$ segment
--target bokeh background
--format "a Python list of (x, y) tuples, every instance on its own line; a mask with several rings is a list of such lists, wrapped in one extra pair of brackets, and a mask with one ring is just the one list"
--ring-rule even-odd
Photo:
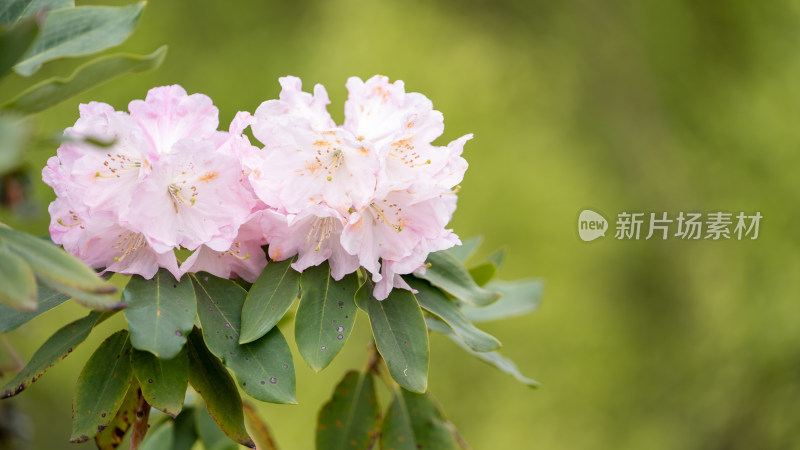
[[(175, 83), (213, 97), (225, 128), (238, 110), (250, 110), (279, 94), (278, 76), (300, 75), (307, 89), (320, 82), (328, 88), (333, 117), (341, 122), (347, 77), (380, 74), (405, 81), (407, 90), (425, 93), (445, 116), (446, 129), (440, 145), (469, 132), (476, 134), (464, 152), (470, 164), (452, 225), (460, 236), (484, 235), (480, 256), (506, 245), (509, 253), (501, 278), (542, 277), (547, 283), (542, 307), (536, 314), (485, 325), (525, 373), (543, 384), (534, 391), (466, 354), (442, 336), (433, 336), (430, 388), (473, 449), (800, 449), (800, 175), (800, 2), (778, 1), (501, 0), (337, 0), (255, 1), (150, 1), (138, 29), (120, 49), (146, 54), (168, 43), (167, 61), (156, 72), (124, 76), (36, 117), (37, 141), (26, 157), (31, 176), (27, 204), (0, 210), (0, 220), (35, 234), (46, 234), (51, 193), (37, 175), (56, 147), (47, 139), (76, 120), (78, 102), (105, 101), (123, 111), (130, 100), (144, 97), (149, 87)], [(761, 212), (760, 238), (741, 241), (617, 241), (611, 235), (587, 244), (577, 236), (577, 214), (586, 207), (602, 212), (613, 223), (618, 212)], [(28, 391), (8, 403), (18, 414), (4, 417), (33, 439), (25, 448), (68, 449), (71, 393), (82, 364), (102, 337), (124, 325), (119, 317), (102, 325), (73, 355), (51, 370)], [(312, 449), (317, 411), (347, 368), (363, 366), (369, 325), (362, 315), (344, 351), (330, 367), (316, 375), (297, 358), (299, 406), (259, 405), (282, 449)], [(78, 306), (64, 305), (7, 336), (25, 360), (60, 325), (85, 313)], [(0, 85), (3, 99), (14, 95), (15, 79)]]

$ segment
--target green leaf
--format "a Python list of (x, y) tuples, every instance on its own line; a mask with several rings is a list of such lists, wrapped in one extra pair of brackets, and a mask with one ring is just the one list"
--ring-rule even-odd
[(505, 260), (506, 252), (506, 247), (502, 247), (490, 255), (487, 259), (487, 261), (494, 264), (498, 270), (502, 268), (504, 264)]
[(114, 293), (117, 288), (106, 282), (81, 261), (52, 244), (23, 232), (19, 232), (5, 226), (0, 225), (0, 237), (4, 240), (11, 250), (24, 259), (44, 284), (72, 296), (77, 301), (96, 309), (107, 309), (112, 310), (119, 309), (125, 305), (108, 295), (90, 295)]
[(452, 330), (446, 325), (437, 319), (427, 318), (427, 324), (429, 329), (446, 335), (460, 347), (472, 355), (488, 364), (493, 366), (503, 372), (511, 375), (522, 383), (534, 388), (538, 387), (539, 383), (523, 375), (513, 361), (503, 356), (498, 351), (484, 352), (475, 352), (465, 344), (461, 338), (454, 334)]
[(194, 417), (195, 423), (195, 428), (203, 445), (202, 448), (212, 450), (239, 450), (239, 445), (235, 442), (230, 440), (220, 429), (215, 423), (214, 420), (204, 408), (199, 407), (195, 409)]
[(132, 370), (130, 362), (131, 347), (127, 330), (120, 330), (107, 338), (92, 355), (82, 370), (78, 380), (73, 401), (73, 423), (70, 441), (74, 443), (85, 442), (110, 424), (120, 407), (132, 382)]
[[(127, 304), (112, 296), (104, 294), (92, 294), (80, 289), (65, 285), (44, 276), (33, 267), (39, 282), (51, 288), (63, 293), (83, 306), (94, 310), (117, 311), (124, 308)], [(114, 286), (109, 284), (110, 288), (116, 290)]]
[(168, 360), (161, 359), (146, 351), (134, 350), (131, 355), (131, 361), (135, 375), (141, 386), (142, 393), (148, 403), (153, 407), (173, 417), (177, 416), (181, 410), (186, 392), (188, 379), (188, 359), (187, 352), (185, 348), (178, 355)]
[(344, 345), (353, 328), (357, 310), (354, 301), (355, 294), (359, 287), (357, 274), (353, 273), (345, 276), (339, 281), (332, 280), (329, 264), (325, 262), (318, 266), (306, 268), (301, 277), (301, 287), (302, 297), (297, 312), (295, 323), (295, 337), (302, 358), (317, 372), (327, 367)]
[[(191, 450), (198, 438), (195, 422), (195, 413), (196, 409), (192, 407), (188, 407), (183, 409), (179, 415), (175, 419), (174, 436), (173, 445), (171, 450)], [(207, 411), (203, 410), (202, 413), (206, 415), (211, 423), (212, 428), (218, 430), (221, 435), (227, 440), (225, 436), (213, 422)]]
[(485, 306), (499, 299), (502, 294), (495, 292), (491, 292), (478, 286), (460, 261), (447, 252), (435, 252), (428, 255), (428, 267), (424, 275), (419, 275), (419, 277), (427, 280), (451, 295), (463, 301), (476, 306)]
[(161, 359), (170, 359), (179, 353), (185, 344), (187, 334), (192, 331), (196, 310), (195, 294), (191, 278), (184, 276), (179, 282), (168, 270), (161, 268), (149, 281), (138, 275), (133, 275), (122, 293), (122, 299), (128, 306), (123, 310), (130, 329), (132, 346), (136, 349), (149, 351)]
[(13, 24), (18, 22), (22, 19), (33, 15), (42, 10), (51, 10), (72, 7), (74, 6), (74, 0), (5, 0), (0, 6), (0, 25)]
[(254, 341), (264, 335), (278, 323), (297, 297), (299, 290), (300, 274), (290, 267), (295, 258), (291, 258), (280, 262), (269, 262), (255, 282), (247, 295), (242, 312), (242, 330), (239, 342), (243, 344)]
[(0, 287), (0, 302), (18, 311), (29, 312), (35, 311), (37, 307), (37, 285), (33, 270), (28, 266), (24, 260), (11, 251), (5, 243), (0, 240)]
[(487, 285), (487, 289), (500, 292), (504, 295), (500, 300), (488, 306), (477, 308), (467, 305), (463, 305), (462, 311), (472, 322), (485, 322), (518, 316), (535, 311), (539, 307), (543, 292), (543, 281), (536, 279), (525, 279), (512, 281), (493, 281)]
[(416, 297), (420, 305), (426, 310), (432, 313), (449, 325), (456, 334), (472, 349), (479, 352), (484, 352), (498, 349), (501, 345), (497, 339), (477, 328), (470, 322), (454, 302), (438, 289), (432, 286), (428, 282), (408, 277), (407, 281), (411, 287), (418, 291)]
[(8, 398), (20, 393), (31, 384), (37, 380), (51, 367), (69, 355), (77, 345), (84, 341), (101, 316), (101, 312), (91, 312), (90, 314), (61, 328), (49, 338), (45, 342), (34, 354), (32, 358), (17, 376), (0, 389), (3, 398)]
[(2, 106), (2, 109), (14, 111), (23, 114), (32, 114), (49, 108), (61, 102), (123, 74), (145, 72), (156, 68), (161, 65), (166, 55), (167, 47), (163, 46), (148, 55), (116, 54), (98, 58), (80, 66), (68, 77), (54, 77), (43, 81), (29, 88)]
[(368, 314), (377, 349), (386, 363), (392, 378), (402, 386), (412, 391), (421, 393), (426, 391), (429, 359), (429, 346), (427, 328), (419, 305), (412, 292), (401, 289), (394, 289), (385, 300), (379, 301), (372, 296), (373, 284), (368, 280), (359, 290), (356, 296), (358, 306)]
[(0, 78), (6, 75), (29, 48), (36, 38), (39, 32), (39, 26), (35, 18), (32, 17), (11, 28), (4, 27), (0, 27)]
[(0, 147), (0, 175), (10, 171), (19, 165), (30, 133), (30, 123), (22, 120), (20, 117), (9, 115), (0, 116), (0, 142), (2, 142), (2, 147)]
[(469, 269), (469, 274), (478, 286), (483, 286), (490, 281), (495, 275), (497, 271), (497, 267), (494, 263), (490, 262), (485, 262), (480, 264)]
[(321, 409), (318, 416), (316, 439), (316, 448), (329, 450), (352, 449), (368, 449), (377, 431), (377, 427), (380, 414), (376, 397), (374, 381), (370, 373), (359, 373), (355, 371), (348, 371), (336, 387), (332, 397)]
[(26, 323), (41, 314), (59, 305), (69, 299), (70, 297), (53, 290), (41, 284), (37, 284), (38, 297), (36, 310), (31, 312), (23, 312), (12, 309), (0, 304), (0, 332), (8, 332), (13, 330)]
[(139, 447), (139, 450), (158, 450), (173, 449), (174, 437), (174, 423), (168, 420), (163, 422), (153, 430), (148, 433)]
[(139, 389), (139, 385), (134, 378), (118, 411), (108, 426), (98, 433), (95, 437), (95, 443), (99, 450), (112, 450), (119, 447), (128, 431), (132, 426), (134, 422), (140, 394)]
[(462, 245), (451, 248), (445, 251), (450, 254), (463, 263), (467, 261), (477, 250), (480, 246), (483, 240), (483, 236), (477, 235), (462, 241)]
[(394, 392), (393, 399), (382, 425), (381, 434), (381, 448), (385, 450), (414, 450), (419, 448), (434, 450), (453, 450), (459, 447), (453, 435), (450, 424), (444, 417), (439, 407), (429, 394), (416, 394), (401, 388)]
[(139, 3), (120, 7), (96, 6), (87, 6), (57, 10), (47, 13), (40, 35), (15, 68), (20, 75), (29, 76), (36, 72), (44, 62), (61, 58), (88, 55), (118, 45), (128, 38), (137, 24), (145, 3)]
[(271, 431), (267, 425), (258, 414), (254, 408), (248, 404), (243, 403), (246, 422), (250, 431), (251, 431), (258, 450), (277, 450), (277, 447), (273, 439)]
[(258, 340), (245, 344), (238, 344), (243, 302), (247, 293), (234, 282), (203, 273), (194, 277), (198, 303), (198, 315), (203, 328), (203, 336), (211, 352), (223, 360), (225, 365), (233, 370), (239, 383), (248, 394), (259, 400), (277, 403), (296, 403), (295, 390), (295, 375), (290, 348), (277, 326)]
[[(223, 365), (208, 349), (205, 345), (200, 330), (196, 329), (189, 336), (188, 343), (189, 365), (189, 382), (195, 390), (202, 397), (211, 416), (222, 431), (232, 439), (241, 444), (251, 448), (256, 447), (245, 429), (241, 398), (234, 382)], [(204, 438), (204, 427), (198, 426), (198, 430), (202, 438)], [(196, 411), (195, 417), (201, 416), (200, 411)]]

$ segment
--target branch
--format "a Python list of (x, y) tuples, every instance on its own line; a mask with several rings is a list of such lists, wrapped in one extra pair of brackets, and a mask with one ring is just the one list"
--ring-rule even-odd
[(139, 388), (138, 393), (139, 398), (135, 415), (134, 424), (130, 444), (130, 450), (137, 450), (144, 439), (148, 429), (148, 423), (150, 410), (150, 406), (144, 397), (140, 389)]

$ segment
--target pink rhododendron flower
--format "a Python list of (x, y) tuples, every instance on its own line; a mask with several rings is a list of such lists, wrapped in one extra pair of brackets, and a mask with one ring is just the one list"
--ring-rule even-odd
[[(43, 180), (54, 188), (58, 199), (50, 206), (52, 239), (93, 267), (151, 278), (160, 267), (168, 268), (177, 278), (181, 275), (173, 250), (183, 247), (192, 250), (203, 247), (204, 251), (226, 252), (233, 246), (242, 226), (249, 218), (255, 205), (255, 199), (242, 171), (239, 155), (250, 142), (240, 135), (249, 115), (239, 116), (232, 126), (234, 133), (218, 131), (218, 111), (209, 98), (201, 94), (188, 95), (179, 85), (150, 89), (145, 100), (135, 100), (129, 104), (130, 114), (114, 110), (110, 105), (94, 102), (80, 107), (81, 118), (64, 133), (69, 138), (49, 161), (43, 172)], [(114, 142), (107, 148), (99, 148), (87, 142), (86, 137)]]
[(270, 242), (269, 251), (270, 257), (274, 260), (282, 260), (295, 255), (299, 255), (298, 260), (291, 265), (294, 269), (301, 272), (311, 266), (316, 266), (327, 260), (330, 265), (332, 278), (339, 281), (344, 275), (354, 272), (360, 265), (357, 257), (346, 252), (340, 243), (340, 236), (344, 226), (344, 217), (335, 210), (324, 205), (317, 205), (307, 208), (304, 212), (295, 215), (291, 214), (286, 216), (273, 212), (264, 215), (265, 227), (269, 229), (267, 233)]
[(328, 260), (337, 279), (363, 265), (377, 284), (374, 295), (384, 300), (393, 287), (409, 288), (399, 275), (412, 273), (424, 264), (429, 252), (448, 248), (459, 243), (458, 237), (446, 228), (455, 208), (454, 188), (462, 179), (467, 166), (461, 155), (464, 143), (472, 137), (468, 134), (445, 147), (431, 145), (444, 129), (442, 116), (424, 95), (406, 92), (401, 80), (391, 84), (386, 77), (376, 76), (364, 82), (357, 78), (348, 79), (349, 98), (345, 104), (345, 125), (336, 127), (325, 108), (329, 101), (325, 89), (317, 84), (313, 95), (302, 92), (300, 81), (293, 77), (282, 78), (280, 99), (263, 102), (254, 115), (253, 132), (264, 148), (245, 157), (250, 182), (256, 194), (268, 208), (285, 215), (285, 228), (269, 236), (271, 257), (277, 260), (299, 255), (293, 266), (298, 271)]
[(329, 102), (324, 87), (317, 85), (314, 96), (300, 91), (300, 80), (293, 77), (281, 78), (283, 90), (279, 99), (263, 102), (255, 112), (255, 121), (251, 127), (255, 137), (265, 145), (261, 161), (251, 161), (250, 181), (258, 196), (269, 205), (274, 205), (293, 214), (323, 202), (332, 208), (345, 212), (354, 207), (359, 208), (367, 203), (375, 190), (380, 164), (378, 157), (369, 144), (360, 142), (348, 131), (335, 127), (325, 107)]
[(267, 263), (266, 255), (262, 249), (266, 241), (262, 228), (260, 214), (256, 213), (244, 224), (239, 228), (239, 232), (230, 247), (223, 251), (217, 251), (205, 245), (202, 246), (190, 256), (186, 260), (180, 267), (182, 273), (190, 273), (204, 271), (223, 278), (234, 278), (238, 276), (251, 283), (256, 280)]

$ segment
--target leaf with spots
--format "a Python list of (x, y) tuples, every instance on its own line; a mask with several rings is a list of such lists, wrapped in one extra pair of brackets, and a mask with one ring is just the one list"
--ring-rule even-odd
[(1, 389), (3, 399), (18, 394), (31, 384), (40, 378), (46, 371), (71, 353), (75, 347), (84, 341), (98, 321), (102, 313), (98, 312), (91, 312), (90, 314), (61, 328), (49, 338), (45, 342), (34, 354), (32, 358), (19, 374)]
[(65, 295), (39, 283), (37, 286), (37, 297), (38, 297), (36, 310), (31, 312), (24, 312), (15, 310), (0, 304), (0, 332), (8, 332), (13, 330), (26, 323), (41, 314), (61, 304), (70, 298)]
[(92, 355), (82, 370), (77, 383), (73, 401), (73, 422), (70, 442), (78, 443), (86, 441), (97, 434), (109, 425), (115, 416), (132, 382), (132, 370), (130, 362), (131, 347), (127, 330), (121, 330), (107, 337)]
[[(205, 403), (208, 412), (222, 431), (234, 441), (251, 448), (256, 447), (248, 434), (244, 424), (244, 419), (242, 401), (234, 381), (219, 359), (214, 356), (206, 346), (200, 330), (196, 329), (191, 332), (188, 341), (189, 371), (189, 382)], [(197, 430), (204, 441), (207, 433), (206, 428), (212, 428), (198, 422)], [(198, 409), (194, 412), (196, 420), (200, 421), (204, 413)]]
[(394, 392), (393, 399), (382, 425), (381, 432), (381, 450), (414, 450), (418, 449), (439, 450), (453, 450), (458, 449), (459, 445), (454, 435), (454, 428), (444, 417), (439, 407), (429, 393), (423, 394), (416, 394), (400, 388)]
[(196, 312), (195, 294), (190, 277), (183, 277), (179, 282), (168, 270), (161, 268), (150, 281), (136, 274), (132, 277), (122, 294), (122, 300), (128, 305), (124, 312), (131, 334), (131, 341), (134, 348), (148, 351), (162, 359), (171, 359), (181, 351), (186, 341), (186, 336), (192, 329)]
[(95, 436), (95, 441), (96, 445), (99, 450), (112, 450), (118, 448), (122, 443), (128, 431), (133, 425), (140, 394), (139, 385), (134, 378), (118, 411), (109, 425)]
[(255, 341), (245, 344), (239, 344), (239, 336), (243, 304), (245, 300), (246, 292), (234, 282), (203, 273), (195, 277), (199, 316), (205, 341), (213, 354), (222, 359), (225, 365), (233, 370), (239, 383), (245, 392), (259, 400), (277, 403), (296, 403), (295, 390), (295, 375), (291, 352), (285, 339), (278, 328), (274, 327), (265, 335)]
[(454, 301), (450, 299), (442, 292), (425, 281), (412, 277), (408, 277), (407, 281), (411, 287), (418, 291), (416, 297), (421, 307), (435, 315), (447, 324), (472, 350), (482, 352), (497, 350), (501, 345), (497, 339), (474, 326), (465, 316)]
[(412, 292), (401, 289), (394, 289), (385, 300), (379, 301), (373, 297), (373, 283), (368, 279), (359, 290), (356, 296), (357, 305), (368, 314), (376, 346), (387, 365), (392, 378), (403, 387), (412, 391), (421, 393), (426, 391), (429, 360), (429, 344), (427, 327), (420, 307)]
[(276, 325), (288, 310), (297, 297), (299, 290), (300, 274), (291, 267), (291, 263), (295, 261), (295, 257), (279, 262), (269, 262), (249, 291), (242, 312), (242, 328), (239, 342), (243, 344), (254, 341), (264, 335)]
[(318, 415), (316, 439), (316, 448), (332, 450), (349, 449), (366, 449), (370, 448), (378, 428), (380, 413), (377, 401), (373, 376), (369, 373), (359, 373), (355, 371), (349, 371), (335, 388), (332, 398), (323, 406)]
[(147, 402), (153, 407), (173, 417), (177, 416), (182, 408), (188, 381), (188, 361), (187, 352), (185, 346), (178, 355), (171, 359), (163, 360), (146, 351), (134, 350), (131, 355), (131, 361), (135, 375), (141, 385), (142, 392)]
[(433, 285), (440, 288), (449, 294), (469, 304), (476, 306), (484, 306), (492, 303), (500, 298), (502, 294), (484, 289), (476, 283), (461, 261), (446, 251), (430, 253), (427, 260), (429, 265), (424, 274), (418, 276), (429, 281)]
[(345, 276), (340, 281), (336, 281), (331, 277), (329, 264), (325, 262), (318, 266), (306, 268), (301, 277), (302, 297), (297, 312), (295, 324), (295, 337), (302, 358), (317, 372), (327, 367), (344, 345), (354, 326), (357, 310), (353, 299), (359, 287), (357, 274), (353, 273)]

